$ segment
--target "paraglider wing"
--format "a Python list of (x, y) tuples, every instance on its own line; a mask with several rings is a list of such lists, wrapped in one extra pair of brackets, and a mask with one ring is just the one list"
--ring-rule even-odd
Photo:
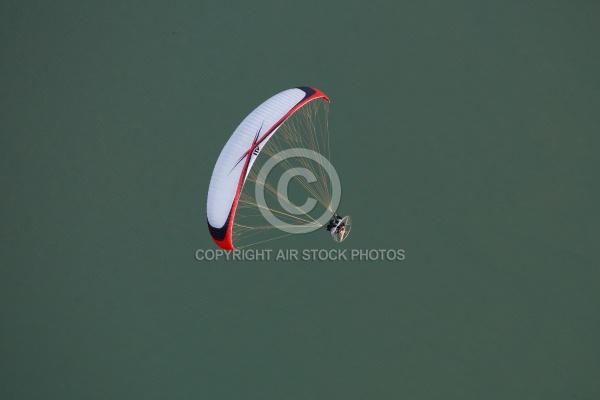
[(214, 242), (220, 247), (226, 250), (233, 250), (232, 235), (233, 222), (240, 194), (251, 167), (262, 148), (283, 122), (304, 105), (312, 100), (320, 98), (329, 101), (326, 95), (317, 89), (309, 87), (299, 87), (284, 91), (268, 99), (247, 116), (236, 129), (222, 150), (214, 168), (209, 187), (207, 202), (207, 220), (210, 233)]

